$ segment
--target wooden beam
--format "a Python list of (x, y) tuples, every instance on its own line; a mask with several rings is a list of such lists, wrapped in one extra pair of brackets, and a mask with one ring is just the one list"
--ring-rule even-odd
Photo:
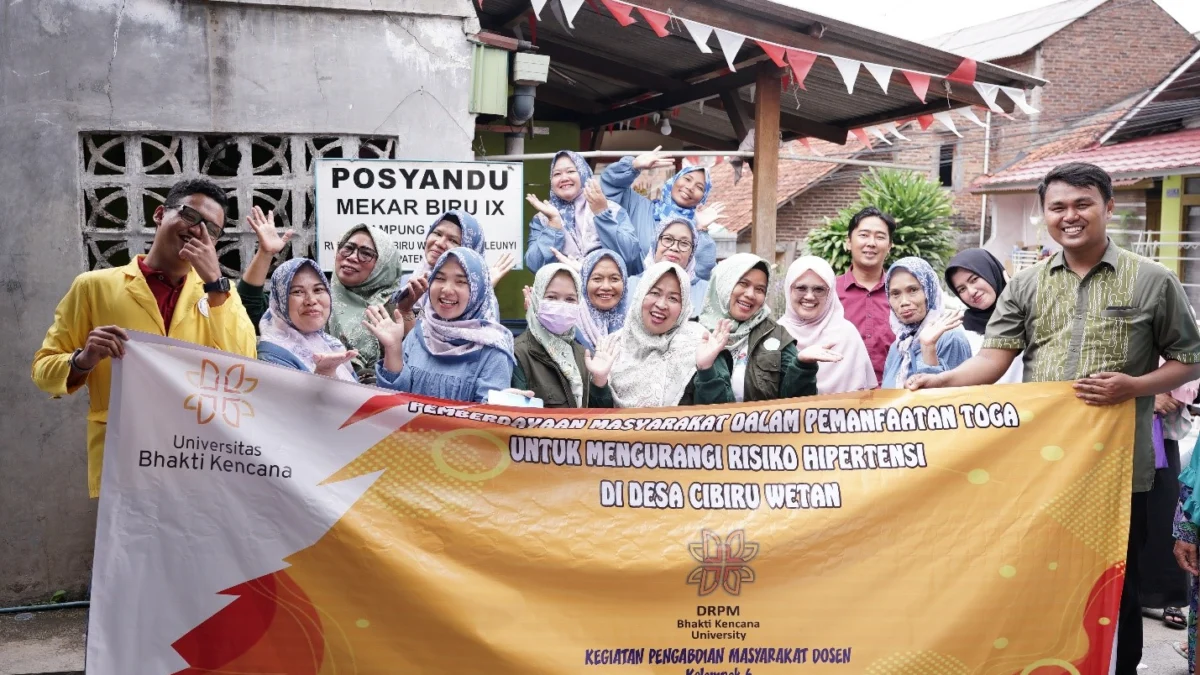
[(676, 91), (687, 87), (687, 84), (676, 79), (654, 73), (641, 66), (634, 66), (616, 61), (597, 54), (593, 54), (565, 45), (544, 39), (539, 39), (539, 53), (550, 57), (553, 62), (558, 62), (570, 67), (582, 69), (600, 76), (658, 92)]
[(752, 127), (753, 114), (748, 103), (742, 99), (736, 90), (728, 90), (720, 93), (720, 101), (739, 139), (744, 141)]
[(751, 235), (751, 251), (766, 260), (770, 265), (774, 265), (776, 253), (776, 228), (780, 122), (782, 83), (777, 73), (764, 69), (757, 73), (755, 112), (755, 170), (753, 176), (753, 219)]
[[(594, 115), (600, 113), (603, 109), (596, 104), (571, 92), (566, 91), (545, 83), (536, 88), (536, 100), (545, 102), (563, 108), (588, 115)], [(590, 125), (579, 125), (583, 128), (590, 128)]]
[[(845, 145), (849, 128), (813, 121), (792, 113), (781, 110), (780, 119), (781, 129), (786, 132), (792, 132), (797, 136), (813, 137), (840, 145)], [(725, 110), (728, 115), (728, 106), (723, 96), (720, 101), (711, 101), (714, 108)], [(743, 110), (750, 109), (750, 105), (734, 93), (735, 97), (742, 102)]]
[(673, 121), (671, 137), (697, 146), (704, 149), (717, 151), (721, 150), (736, 151), (740, 143), (735, 139), (724, 139), (680, 125)]

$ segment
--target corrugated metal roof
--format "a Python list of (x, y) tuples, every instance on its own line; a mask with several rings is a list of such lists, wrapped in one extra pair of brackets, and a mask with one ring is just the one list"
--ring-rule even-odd
[(969, 27), (927, 39), (923, 42), (933, 47), (979, 60), (988, 61), (1016, 56), (1027, 52), (1070, 24), (1109, 0), (1065, 0), (1054, 4), (994, 21)]

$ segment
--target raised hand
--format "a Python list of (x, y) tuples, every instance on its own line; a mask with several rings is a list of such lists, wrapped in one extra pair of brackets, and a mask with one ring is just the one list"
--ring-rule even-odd
[(608, 210), (608, 201), (601, 188), (600, 182), (598, 178), (594, 177), (586, 183), (583, 193), (590, 209), (593, 215), (599, 215)]
[(537, 210), (543, 217), (549, 227), (560, 230), (564, 228), (564, 223), (558, 210), (550, 203), (543, 201), (533, 194), (527, 194), (526, 198), (527, 202)]
[[(723, 203), (719, 202), (714, 202), (713, 204), (702, 206), (696, 209), (696, 222), (698, 231), (708, 231), (711, 225), (716, 224), (722, 224), (716, 222), (721, 218), (724, 207)], [(732, 232), (737, 230), (728, 230)]]
[(638, 156), (633, 161), (633, 168), (639, 171), (643, 171), (658, 168), (674, 167), (674, 159), (662, 157), (660, 152), (662, 147), (661, 145), (653, 150)]
[(832, 350), (836, 343), (829, 343), (820, 345), (810, 345), (801, 350), (797, 354), (797, 360), (801, 362), (810, 363), (814, 363), (827, 362), (834, 363), (842, 360), (842, 355)]
[(407, 284), (405, 291), (399, 298), (396, 303), (397, 309), (402, 315), (411, 315), (417, 301), (427, 292), (429, 284), (428, 280), (425, 276), (419, 275), (414, 275)]
[(327, 353), (313, 353), (314, 367), (314, 372), (318, 375), (331, 378), (336, 376), (336, 372), (342, 365), (347, 363), (357, 357), (359, 352), (356, 349), (343, 352)]
[(612, 336), (606, 336), (596, 348), (594, 352), (589, 352), (585, 357), (585, 365), (591, 377), (592, 383), (601, 388), (607, 386), (609, 377), (616, 358), (616, 350)]
[(190, 263), (202, 281), (206, 283), (214, 282), (221, 278), (222, 274), (215, 247), (215, 243), (210, 234), (207, 227), (200, 227), (200, 236), (190, 238), (180, 251), (180, 257)]
[(582, 272), (582, 261), (571, 258), (560, 251), (552, 247), (551, 251), (559, 262), (573, 268), (577, 272)]
[(252, 211), (246, 218), (247, 225), (256, 233), (258, 241), (258, 250), (268, 255), (273, 256), (281, 252), (295, 233), (292, 229), (287, 229), (281, 237), (274, 228), (274, 211), (264, 214), (260, 206), (254, 206)]
[(962, 321), (963, 315), (961, 311), (956, 311), (952, 312), (945, 312), (934, 321), (923, 328), (919, 336), (920, 344), (924, 347), (935, 347), (938, 341), (943, 334), (962, 325)]
[(393, 319), (382, 306), (370, 306), (366, 310), (362, 324), (377, 340), (385, 352), (400, 351), (404, 337), (404, 330), (402, 322)]
[(531, 308), (533, 296), (532, 295), (532, 288), (529, 286), (524, 286), (522, 290), (523, 290), (524, 302), (524, 307), (527, 312)]
[(727, 346), (733, 323), (727, 319), (723, 319), (718, 322), (715, 330), (711, 333), (705, 332), (696, 352), (696, 365), (698, 370), (706, 370), (712, 367), (719, 354)]
[(515, 268), (516, 261), (512, 254), (506, 252), (501, 255), (495, 264), (490, 267), (490, 277), (492, 288), (496, 287), (502, 278), (510, 271)]
[(81, 352), (75, 357), (74, 362), (76, 369), (84, 371), (91, 370), (105, 358), (121, 358), (124, 354), (124, 342), (129, 339), (127, 333), (120, 327), (112, 325), (98, 327), (90, 331)]

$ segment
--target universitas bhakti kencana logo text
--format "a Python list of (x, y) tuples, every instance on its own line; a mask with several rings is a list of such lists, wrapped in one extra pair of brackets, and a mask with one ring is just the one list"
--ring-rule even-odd
[(728, 534), (723, 541), (715, 531), (701, 530), (701, 541), (688, 543), (690, 555), (700, 564), (688, 574), (687, 583), (698, 585), (698, 595), (705, 596), (713, 593), (719, 588), (734, 596), (740, 595), (743, 584), (755, 581), (755, 573), (748, 563), (756, 557), (760, 545), (755, 542), (747, 542), (744, 531), (739, 529)]
[(197, 423), (201, 425), (209, 424), (218, 417), (228, 426), (236, 428), (240, 426), (244, 418), (253, 418), (255, 414), (252, 404), (246, 399), (246, 395), (255, 390), (259, 382), (257, 378), (247, 376), (245, 364), (235, 364), (223, 371), (214, 361), (203, 359), (199, 370), (186, 372), (188, 382), (197, 390), (185, 398), (183, 405), (185, 410), (196, 412)]

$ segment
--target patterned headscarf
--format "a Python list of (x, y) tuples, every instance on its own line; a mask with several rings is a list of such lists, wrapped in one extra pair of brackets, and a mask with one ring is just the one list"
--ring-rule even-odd
[(667, 228), (677, 223), (683, 223), (690, 229), (692, 240), (692, 245), (688, 253), (687, 263), (683, 266), (689, 276), (695, 274), (695, 258), (698, 245), (698, 232), (694, 220), (681, 216), (673, 216), (665, 220), (659, 221), (656, 227), (653, 244), (643, 261), (643, 269), (648, 269), (655, 264), (655, 254), (659, 245), (659, 239)]
[(890, 293), (890, 283), (894, 274), (898, 271), (904, 271), (913, 275), (921, 286), (926, 298), (926, 315), (920, 322), (912, 324), (903, 324), (893, 310), (891, 316), (891, 324), (897, 340), (898, 352), (901, 360), (896, 382), (903, 386), (911, 369), (911, 345), (924, 327), (938, 318), (943, 311), (942, 296), (936, 273), (926, 261), (917, 257), (905, 257), (894, 262), (887, 272), (885, 278), (885, 288)]
[(575, 330), (573, 325), (565, 335), (554, 335), (544, 327), (538, 319), (538, 312), (549, 284), (559, 272), (567, 273), (575, 286), (577, 296), (582, 297), (583, 291), (579, 275), (573, 268), (561, 263), (546, 264), (539, 269), (535, 276), (530, 305), (526, 312), (527, 327), (536, 341), (544, 347), (560, 371), (570, 384), (576, 405), (582, 405), (583, 381), (575, 357), (572, 344)]
[[(322, 330), (306, 333), (300, 331), (291, 318), (289, 312), (290, 287), (295, 275), (303, 269), (311, 269), (329, 293), (330, 289), (328, 281), (315, 261), (305, 258), (293, 258), (279, 265), (273, 273), (269, 282), (269, 298), (268, 309), (259, 322), (261, 341), (268, 342), (288, 350), (311, 371), (315, 371), (314, 353), (340, 353), (347, 350), (340, 341)], [(336, 378), (347, 381), (358, 381), (349, 363), (344, 363), (336, 370)]]
[[(574, 152), (565, 150), (557, 153), (551, 163), (550, 173), (552, 186), (554, 168), (559, 159), (564, 156), (569, 157), (575, 166), (579, 176), (579, 192), (573, 200), (569, 202), (556, 195), (551, 186), (549, 203), (557, 209), (563, 221), (565, 240), (563, 252), (567, 256), (578, 259), (600, 246), (599, 237), (594, 225), (594, 217), (588, 205), (584, 192), (587, 181), (592, 178), (593, 172), (582, 156)], [(535, 216), (545, 223), (545, 217), (539, 214)]]
[[(579, 328), (587, 339), (595, 348), (602, 338), (620, 329), (624, 324), (626, 308), (631, 291), (628, 287), (628, 273), (622, 257), (614, 251), (607, 249), (600, 249), (589, 254), (583, 261), (581, 281), (583, 285), (583, 301), (587, 310), (581, 313)], [(622, 292), (617, 304), (610, 310), (601, 310), (594, 306), (586, 292), (588, 280), (599, 262), (606, 258), (613, 261), (617, 267), (623, 283)]]
[(338, 244), (339, 249), (356, 233), (365, 232), (371, 237), (378, 254), (378, 258), (371, 273), (363, 283), (354, 287), (344, 286), (335, 274), (332, 289), (332, 310), (327, 328), (328, 332), (359, 352), (359, 358), (367, 369), (372, 369), (381, 356), (381, 349), (376, 339), (362, 324), (367, 306), (384, 305), (399, 290), (402, 273), (401, 254), (394, 240), (386, 233), (376, 227), (360, 224), (347, 231)]
[(753, 269), (760, 269), (766, 273), (769, 287), (770, 268), (764, 259), (749, 253), (738, 253), (720, 262), (714, 268), (705, 303), (698, 321), (709, 330), (715, 330), (720, 320), (727, 319), (734, 323), (726, 349), (736, 356), (747, 344), (752, 330), (770, 316), (770, 311), (765, 302), (756, 313), (743, 323), (732, 318), (729, 309), (733, 291), (740, 280)]
[[(712, 188), (712, 182), (707, 168), (702, 166), (690, 166), (683, 169), (666, 181), (662, 189), (662, 193), (659, 199), (655, 200), (652, 205), (652, 211), (656, 222), (662, 222), (667, 219), (682, 218), (695, 222), (695, 210), (706, 203)], [(679, 205), (674, 201), (672, 193), (674, 185), (678, 179), (694, 171), (703, 171), (705, 180), (704, 194), (695, 208), (686, 208)]]
[[(461, 210), (450, 210), (439, 215), (429, 227), (428, 232), (432, 232), (444, 219), (459, 225), (461, 231), (460, 246), (474, 251), (481, 256), (485, 256), (486, 240), (483, 231), (476, 218), (468, 212)], [(431, 267), (423, 254), (421, 262), (414, 271), (414, 276), (429, 274)]]
[[(435, 356), (461, 355), (480, 350), (484, 346), (494, 347), (505, 353), (514, 364), (512, 333), (500, 323), (495, 313), (496, 302), (490, 282), (488, 267), (482, 257), (474, 251), (463, 247), (456, 247), (443, 254), (432, 269), (431, 280), (449, 260), (454, 259), (466, 273), (469, 286), (469, 295), (464, 312), (458, 318), (449, 320), (439, 317), (431, 308), (425, 312), (420, 321), (424, 343), (429, 352)], [(431, 281), (430, 295), (433, 292)]]
[[(616, 406), (623, 408), (677, 406), (696, 371), (696, 351), (707, 331), (697, 323), (687, 320), (691, 315), (690, 280), (686, 272), (676, 264), (664, 261), (656, 264), (646, 270), (629, 306), (624, 326), (614, 337), (616, 357), (609, 380)], [(675, 325), (663, 335), (652, 335), (643, 324), (642, 304), (651, 288), (667, 273), (676, 274), (681, 290), (682, 307)]]
[[(998, 298), (1006, 286), (1004, 266), (987, 249), (975, 248), (960, 252), (951, 259), (944, 276), (951, 293), (957, 295), (951, 278), (956, 269), (964, 269), (978, 276), (990, 285)], [(967, 305), (963, 317), (964, 329), (983, 335), (995, 308), (995, 302), (991, 307), (981, 310)]]

